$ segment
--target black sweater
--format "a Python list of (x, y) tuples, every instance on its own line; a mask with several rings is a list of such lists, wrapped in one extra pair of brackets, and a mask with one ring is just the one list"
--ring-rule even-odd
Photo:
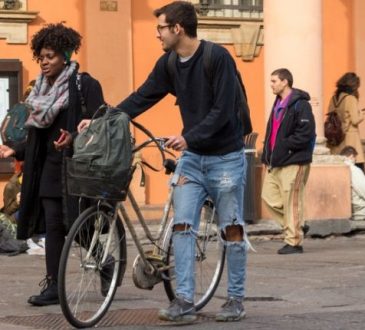
[(183, 129), (182, 134), (186, 141), (190, 151), (205, 155), (219, 155), (239, 150), (243, 147), (242, 130), (241, 122), (237, 119), (235, 82), (236, 70), (234, 61), (226, 49), (217, 45), (213, 46), (210, 66), (213, 70), (211, 82), (204, 71), (203, 58), (204, 40), (202, 40), (197, 50), (191, 58), (185, 62), (176, 61), (176, 69), (173, 83), (167, 68), (167, 63), (170, 52), (160, 57), (148, 78), (140, 88), (117, 106), (124, 110), (133, 118), (147, 110), (169, 93), (176, 95), (176, 101), (179, 106), (183, 122)]

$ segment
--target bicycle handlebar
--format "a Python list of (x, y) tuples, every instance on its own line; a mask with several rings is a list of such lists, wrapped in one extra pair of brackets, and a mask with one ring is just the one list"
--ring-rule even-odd
[[(143, 130), (144, 133), (150, 137), (150, 138), (141, 143), (133, 148), (132, 153), (134, 154), (139, 151), (153, 143), (155, 147), (159, 149), (161, 155), (163, 168), (165, 168), (165, 174), (169, 174), (175, 171), (176, 164), (175, 160), (171, 159), (166, 159), (165, 155), (166, 153), (170, 155), (175, 158), (177, 157), (171, 152), (167, 150), (165, 144), (168, 139), (169, 138), (163, 137), (155, 137), (148, 131), (147, 130), (148, 134)], [(157, 169), (156, 168), (145, 161), (140, 162), (145, 165), (154, 171), (159, 171), (163, 169)], [(133, 124), (135, 124), (134, 121)]]
[(165, 143), (167, 140), (167, 138), (161, 137), (156, 137), (153, 139), (151, 138), (145, 141), (137, 146), (133, 148), (132, 152), (134, 153), (146, 147), (153, 142), (156, 144), (157, 142), (158, 146), (163, 150), (163, 152), (171, 153), (170, 152), (166, 150)]

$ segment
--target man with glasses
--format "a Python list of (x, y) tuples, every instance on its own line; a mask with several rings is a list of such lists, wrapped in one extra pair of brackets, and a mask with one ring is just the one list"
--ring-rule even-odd
[[(159, 319), (173, 321), (192, 321), (196, 319), (194, 303), (194, 292), (195, 240), (199, 226), (200, 214), (203, 204), (208, 196), (212, 199), (216, 207), (219, 220), (220, 235), (226, 247), (228, 279), (227, 301), (216, 316), (216, 321), (238, 321), (245, 316), (243, 304), (245, 281), (247, 236), (244, 232), (243, 207), (243, 199), (246, 169), (246, 161), (243, 148), (243, 125), (237, 117), (238, 91), (235, 84), (236, 78), (236, 67), (234, 61), (226, 49), (214, 44), (211, 55), (212, 79), (206, 75), (203, 64), (203, 52), (207, 42), (197, 40), (197, 15), (193, 5), (185, 1), (175, 1), (153, 12), (157, 19), (157, 37), (166, 53), (159, 58), (152, 72), (142, 86), (118, 105), (133, 118), (150, 108), (169, 93), (176, 96), (184, 126), (181, 134), (169, 136), (165, 146), (183, 152), (171, 182), (174, 188), (174, 220), (173, 239), (175, 259), (176, 287), (176, 298), (167, 309), (160, 309)], [(168, 60), (172, 52), (177, 52), (176, 60), (173, 64), (174, 74), (169, 73)]]

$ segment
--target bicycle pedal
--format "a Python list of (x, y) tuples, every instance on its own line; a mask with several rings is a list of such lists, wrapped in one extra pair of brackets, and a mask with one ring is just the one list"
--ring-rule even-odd
[(158, 254), (153, 254), (151, 250), (150, 254), (147, 254), (146, 257), (147, 261), (151, 264), (152, 264), (156, 271), (158, 271), (158, 276), (162, 278), (163, 279), (167, 279), (163, 277), (163, 272), (174, 266), (168, 265), (167, 266), (166, 261), (164, 257)]
[(148, 260), (154, 262), (152, 261), (157, 262), (161, 262), (163, 263), (164, 262), (163, 258), (164, 260), (163, 256), (154, 254), (150, 254), (152, 255), (147, 255), (146, 258)]

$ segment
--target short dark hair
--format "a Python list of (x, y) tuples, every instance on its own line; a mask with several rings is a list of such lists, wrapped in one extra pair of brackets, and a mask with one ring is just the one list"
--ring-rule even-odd
[(280, 80), (287, 80), (288, 82), (289, 87), (292, 88), (293, 84), (293, 76), (291, 72), (288, 69), (284, 68), (280, 68), (275, 70), (274, 70), (271, 75), (275, 75), (279, 77)]
[(166, 17), (166, 23), (173, 25), (179, 24), (183, 27), (186, 35), (191, 38), (197, 38), (197, 28), (198, 22), (196, 9), (192, 3), (185, 1), (175, 1), (158, 9), (154, 10), (154, 16), (158, 18), (159, 16), (164, 14)]
[(360, 78), (353, 72), (347, 72), (336, 82), (336, 86), (337, 88), (335, 92), (336, 97), (339, 97), (340, 93), (344, 92), (348, 94), (353, 95), (357, 98), (359, 98), (358, 88), (360, 87)]
[(82, 37), (78, 32), (71, 28), (64, 26), (61, 22), (56, 24), (49, 24), (44, 27), (40, 30), (32, 37), (31, 44), (31, 49), (33, 53), (33, 58), (37, 60), (40, 55), (42, 48), (49, 48), (57, 53), (61, 54), (65, 54), (65, 52), (73, 52), (77, 53), (81, 45), (81, 41)]
[(358, 154), (358, 153), (354, 147), (350, 146), (346, 146), (341, 150), (340, 155), (345, 156), (347, 157), (352, 155), (352, 156), (356, 157)]

